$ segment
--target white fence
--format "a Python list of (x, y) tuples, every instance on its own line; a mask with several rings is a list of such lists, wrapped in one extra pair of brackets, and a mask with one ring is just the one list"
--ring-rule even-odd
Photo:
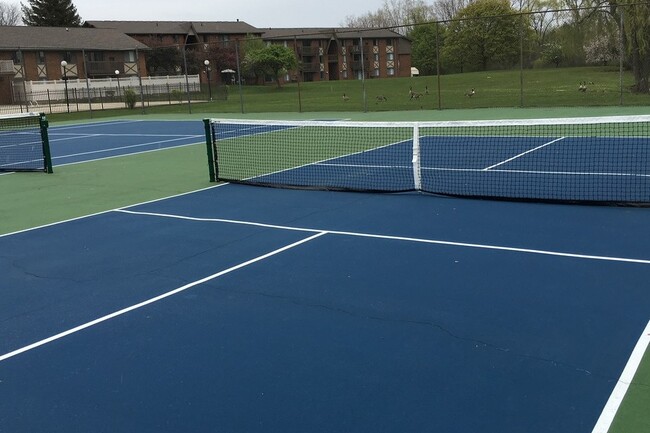
[[(93, 94), (96, 90), (100, 93), (120, 93), (119, 89), (123, 90), (127, 88), (139, 89), (141, 80), (136, 76), (117, 78), (112, 77), (99, 79), (67, 79), (67, 92), (78, 94), (87, 94), (88, 88)], [(47, 99), (47, 95), (65, 92), (66, 86), (65, 80), (49, 80), (47, 81), (25, 81), (24, 86), (20, 83), (14, 83), (14, 92), (22, 95), (26, 92), (26, 98), (19, 98), (28, 102), (37, 102)], [(142, 85), (148, 94), (164, 94), (169, 92), (169, 88), (184, 88), (188, 82), (191, 88), (200, 87), (199, 75), (190, 75), (186, 77), (181, 75), (179, 76), (164, 76), (142, 77)]]

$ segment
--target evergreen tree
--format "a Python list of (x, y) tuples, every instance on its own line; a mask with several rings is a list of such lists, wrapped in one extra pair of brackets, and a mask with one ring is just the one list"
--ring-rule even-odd
[(82, 20), (78, 14), (77, 10), (71, 0), (28, 0), (28, 5), (21, 4), (23, 15), (23, 24), (30, 26), (74, 27), (81, 26)]

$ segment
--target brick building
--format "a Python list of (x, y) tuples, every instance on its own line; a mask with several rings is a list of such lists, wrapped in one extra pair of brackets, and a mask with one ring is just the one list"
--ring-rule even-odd
[[(116, 30), (104, 29), (14, 26), (0, 26), (0, 104), (8, 104), (13, 102), (12, 87), (18, 85), (23, 81), (56, 80), (67, 78), (98, 78), (114, 76), (117, 69), (124, 76), (141, 74), (146, 77), (145, 59), (141, 52), (149, 49), (146, 45)], [(62, 65), (62, 61), (66, 61), (65, 70)]]
[(351, 80), (365, 78), (382, 78), (410, 76), (411, 60), (411, 45), (409, 40), (395, 32), (385, 29), (311, 28), (277, 28), (265, 30), (262, 37), (267, 43), (277, 43), (294, 49), (299, 63), (299, 71), (291, 72), (291, 79), (295, 79), (296, 74), (300, 74), (302, 81)]
[[(84, 25), (99, 29), (113, 29), (124, 33), (151, 47), (173, 46), (174, 45), (208, 50), (210, 46), (220, 45), (224, 46), (233, 41), (242, 40), (249, 36), (260, 38), (268, 44), (281, 44), (295, 50), (300, 66), (299, 71), (290, 71), (284, 80), (296, 80), (299, 76), (302, 81), (351, 80), (366, 78), (382, 78), (404, 76), (410, 76), (411, 58), (411, 45), (408, 39), (393, 31), (385, 29), (315, 28), (279, 28), (259, 29), (239, 20), (234, 22), (109, 21), (89, 21)], [(217, 73), (210, 78), (217, 81), (222, 77)], [(203, 73), (200, 80), (205, 81), (206, 77)]]

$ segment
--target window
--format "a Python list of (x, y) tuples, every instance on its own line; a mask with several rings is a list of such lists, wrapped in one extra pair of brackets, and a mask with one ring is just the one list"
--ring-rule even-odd
[(23, 60), (23, 56), (21, 51), (15, 51), (12, 56), (13, 63), (18, 65), (22, 64)]
[(104, 59), (104, 53), (102, 52), (87, 52), (87, 59), (90, 61), (103, 61)]
[(388, 68), (387, 70), (387, 74), (388, 76), (392, 76), (395, 75), (395, 71), (394, 68)]
[(63, 52), (62, 57), (68, 64), (75, 64), (76, 62), (76, 57), (73, 52), (67, 51), (65, 52)]
[(125, 52), (124, 53), (124, 61), (132, 63), (136, 61), (135, 51), (127, 51)]
[(394, 59), (394, 53), (387, 53), (387, 60), (389, 61), (393, 61)]
[(379, 68), (375, 68), (373, 71), (372, 75), (375, 77), (379, 77), (380, 76), (380, 72)]
[(40, 65), (42, 65), (46, 63), (45, 54), (45, 52), (43, 51), (38, 51), (37, 54), (37, 63)]

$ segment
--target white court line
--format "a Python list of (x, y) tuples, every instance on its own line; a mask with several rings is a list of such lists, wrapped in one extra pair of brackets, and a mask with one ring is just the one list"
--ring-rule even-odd
[[(89, 218), (109, 213), (121, 209), (120, 207), (116, 209), (111, 209), (68, 219), (25, 229), (4, 234), (0, 234), (0, 238), (19, 234), (42, 229), (64, 224)], [(208, 190), (230, 185), (229, 183), (222, 183), (200, 189), (168, 196), (161, 198), (150, 200), (136, 204), (128, 205), (128, 207), (138, 206), (162, 201), (201, 192)], [(14, 172), (10, 172), (6, 174), (14, 174)]]
[(270, 228), (293, 231), (315, 232), (316, 233), (324, 232), (337, 235), (383, 239), (452, 246), (526, 253), (584, 259), (643, 264), (650, 264), (650, 259), (643, 259), (592, 255), (522, 248), (484, 244), (479, 244), (449, 241), (375, 234), (319, 229), (286, 226), (262, 223), (216, 218), (203, 218), (159, 213), (125, 210), (127, 209), (117, 209), (114, 211), (135, 215), (151, 216), (165, 218), (204, 222), (216, 222)]
[(79, 124), (70, 125), (52, 126), (48, 128), (48, 132), (51, 131), (56, 131), (70, 129), (84, 128), (101, 126), (108, 125), (112, 125), (128, 123), (132, 123), (143, 122), (143, 120), (118, 120), (116, 121), (112, 121), (98, 122)]
[[(72, 154), (63, 155), (51, 158), (52, 160), (72, 157), (95, 154), (100, 153), (106, 153), (118, 150), (130, 149), (134, 148), (147, 146), (166, 143), (174, 141), (197, 138), (198, 137), (203, 137), (200, 135), (190, 135), (167, 140), (162, 140), (151, 142), (144, 143), (133, 145), (116, 147), (91, 151)], [(196, 142), (191, 144), (197, 144)]]
[[(557, 175), (576, 176), (617, 176), (646, 177), (650, 177), (650, 174), (636, 173), (599, 172), (578, 172), (556, 171), (530, 170), (495, 169), (497, 170), (489, 170), (490, 172), (505, 173), (532, 174)], [(439, 171), (464, 172), (485, 172), (485, 169), (459, 168), (431, 167), (422, 167), (422, 170)]]
[(86, 133), (62, 133), (60, 134), (49, 134), (49, 137), (56, 136), (68, 136), (72, 137), (76, 136), (89, 137), (147, 137), (179, 137), (196, 136), (192, 134), (151, 134), (129, 133), (94, 133), (90, 134)]
[(567, 137), (561, 137), (559, 138), (543, 144), (539, 146), (521, 153), (510, 158), (488, 167), (487, 167), (482, 170), (487, 171), (498, 166), (505, 164), (513, 160), (521, 157), (525, 155), (533, 152), (564, 139)]
[(643, 358), (650, 343), (650, 321), (646, 327), (638, 341), (626, 365), (595, 426), (591, 433), (606, 433), (608, 432), (615, 417)]
[(127, 313), (141, 308), (159, 301), (204, 283), (215, 279), (229, 273), (283, 252), (327, 234), (326, 232), (320, 232), (309, 237), (285, 246), (232, 267), (208, 276), (149, 299), (114, 312), (83, 324), (52, 336), (15, 350), (0, 356), (0, 362), (47, 344), (96, 325)]

